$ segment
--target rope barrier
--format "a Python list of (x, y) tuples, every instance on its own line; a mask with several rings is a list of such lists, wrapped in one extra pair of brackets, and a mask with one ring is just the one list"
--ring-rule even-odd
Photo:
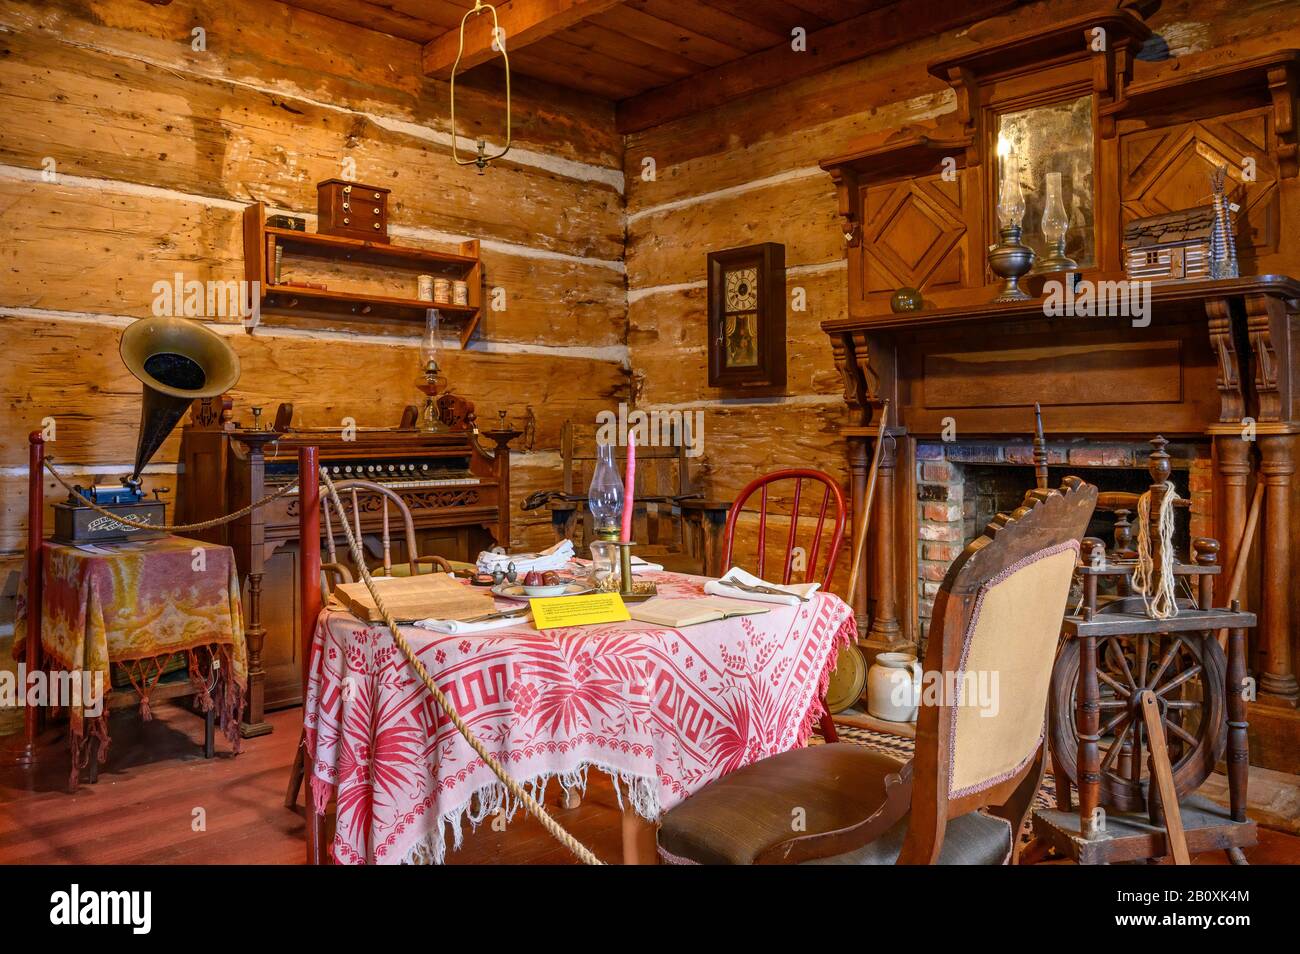
[[(539, 802), (509, 775), (501, 765), (472, 733), (451, 702), (435, 683), (409, 643), (402, 634), (396, 621), (386, 607), (366, 566), (360, 546), (351, 526), (345, 521), (341, 521), (352, 557), (373, 600), (396, 643), (431, 695), (453, 723), (461, 735), (508, 790), (547, 831), (585, 864), (596, 865), (603, 864), (594, 854), (554, 820)], [(320, 475), (336, 508), (342, 513), (343, 505), (326, 470), (322, 466)]]
[(92, 510), (122, 525), (139, 529), (160, 531), (172, 533), (199, 531), (233, 521), (247, 515), (278, 498), (296, 491), (297, 487), (293, 482), (249, 505), (227, 515), (196, 523), (177, 525), (155, 524), (139, 521), (113, 512), (87, 498), (55, 471), (50, 459), (46, 459), (43, 464), (50, 473), (69, 493), (73, 497)]

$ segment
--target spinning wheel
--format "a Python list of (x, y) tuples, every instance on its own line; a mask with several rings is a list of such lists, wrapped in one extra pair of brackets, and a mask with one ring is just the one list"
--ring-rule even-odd
[[(1213, 771), (1226, 746), (1225, 657), (1216, 640), (1195, 634), (1141, 634), (1104, 637), (1097, 639), (1100, 724), (1099, 737), (1101, 804), (1117, 811), (1144, 811), (1147, 805), (1146, 792), (1150, 784), (1150, 742), (1137, 698), (1141, 689), (1155, 692), (1171, 761), (1174, 784), (1180, 798), (1197, 790)], [(1078, 785), (1078, 735), (1075, 722), (1080, 649), (1078, 640), (1067, 640), (1057, 660), (1051, 684), (1049, 730), (1055, 765), (1073, 785)]]

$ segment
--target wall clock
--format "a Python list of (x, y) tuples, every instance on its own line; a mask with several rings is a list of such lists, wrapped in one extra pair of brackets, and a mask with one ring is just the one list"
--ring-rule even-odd
[(718, 388), (745, 389), (783, 387), (785, 383), (785, 263), (784, 246), (777, 243), (765, 243), (708, 253), (708, 386)]

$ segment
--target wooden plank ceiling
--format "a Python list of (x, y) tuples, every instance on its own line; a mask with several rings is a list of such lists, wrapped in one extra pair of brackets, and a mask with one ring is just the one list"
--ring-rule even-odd
[[(629, 133), (909, 41), (1003, 12), (1023, 0), (855, 0), (502, 0), (497, 7), (513, 72), (617, 102), (620, 128)], [(474, 0), (282, 0), (290, 5), (423, 44), (425, 73), (447, 79), (458, 52), (460, 21)], [(500, 61), (490, 47), (491, 16), (486, 13), (469, 19), (461, 70)], [(807, 32), (807, 52), (791, 50), (792, 31), (799, 26)]]

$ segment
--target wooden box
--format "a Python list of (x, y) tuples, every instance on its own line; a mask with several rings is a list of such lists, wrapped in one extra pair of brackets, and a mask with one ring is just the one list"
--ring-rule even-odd
[(318, 183), (318, 233), (385, 243), (389, 243), (387, 209), (388, 189), (337, 179), (330, 179)]

